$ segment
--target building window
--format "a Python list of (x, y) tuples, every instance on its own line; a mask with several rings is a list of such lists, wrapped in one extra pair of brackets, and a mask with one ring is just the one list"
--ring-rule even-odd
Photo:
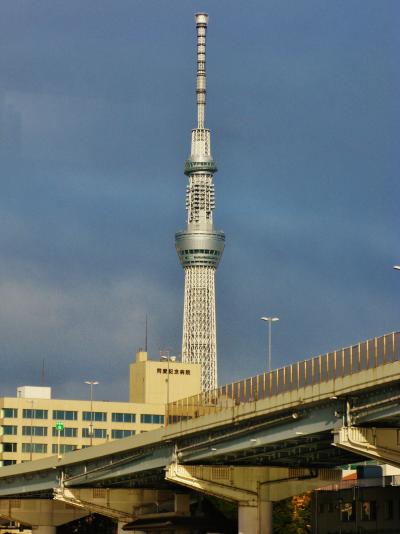
[(57, 444), (53, 444), (52, 447), (52, 453), (55, 454), (65, 454), (72, 451), (76, 450), (77, 446), (76, 445), (66, 444), (60, 444), (60, 448), (58, 451), (58, 446)]
[(17, 418), (18, 416), (18, 409), (16, 408), (4, 408), (3, 411), (3, 417), (6, 418)]
[(105, 412), (98, 412), (84, 411), (82, 415), (84, 421), (92, 421), (102, 422), (107, 421), (107, 413)]
[(54, 410), (53, 410), (53, 420), (77, 420), (77, 411)]
[(3, 428), (3, 434), (6, 435), (17, 435), (17, 426), (15, 425), (4, 425)]
[(136, 419), (136, 415), (135, 414), (127, 413), (112, 413), (112, 422), (134, 423), (135, 423)]
[(148, 414), (142, 414), (141, 417), (141, 423), (148, 424), (163, 424), (164, 422), (164, 415)]
[[(68, 427), (64, 427), (64, 429), (60, 431), (60, 436), (63, 437), (69, 437), (67, 438), (73, 437), (77, 437), (78, 429), (76, 428)], [(54, 426), (52, 429), (52, 435), (55, 437), (59, 436), (58, 435), (58, 431)]]
[(375, 521), (376, 519), (376, 501), (362, 501), (361, 506), (361, 512), (362, 510), (361, 519), (363, 521)]
[(131, 436), (134, 434), (134, 431), (130, 430), (125, 430), (113, 429), (112, 432), (112, 439), (120, 439)]
[(3, 460), (2, 463), (3, 466), (14, 465), (16, 464), (16, 460)]
[[(107, 433), (106, 429), (102, 429), (94, 428), (93, 431), (93, 438), (96, 439), (106, 439), (107, 437)], [(92, 437), (90, 435), (91, 429), (87, 428), (83, 428), (82, 431), (82, 437), (84, 438), (88, 438)]]
[(387, 500), (385, 501), (384, 502), (384, 520), (392, 520), (393, 518), (393, 501), (391, 500)]
[(22, 452), (25, 453), (31, 453), (29, 452), (36, 453), (41, 453), (46, 454), (47, 452), (47, 444), (39, 443), (22, 443)]
[(22, 429), (22, 435), (29, 436), (47, 436), (47, 427), (35, 426), (23, 426)]
[(48, 417), (48, 412), (47, 410), (37, 409), (23, 409), (23, 418), (28, 419), (47, 419)]
[(340, 517), (342, 522), (351, 522), (355, 520), (355, 505), (354, 501), (352, 502), (341, 502), (340, 505)]
[(3, 452), (17, 452), (17, 443), (12, 443), (4, 442), (3, 445)]

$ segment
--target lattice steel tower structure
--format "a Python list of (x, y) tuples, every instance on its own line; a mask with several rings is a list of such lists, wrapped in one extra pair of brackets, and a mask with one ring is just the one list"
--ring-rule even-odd
[(215, 293), (215, 273), (223, 252), (225, 237), (223, 231), (215, 231), (213, 223), (213, 211), (215, 207), (213, 176), (217, 169), (216, 164), (211, 155), (211, 143), (210, 130), (204, 126), (206, 95), (206, 34), (208, 15), (203, 12), (195, 15), (197, 31), (197, 127), (192, 130), (191, 153), (185, 164), (185, 173), (188, 178), (186, 195), (187, 227), (185, 231), (177, 232), (175, 236), (176, 249), (185, 274), (182, 352), (182, 361), (202, 364), (202, 390), (206, 391), (217, 387), (217, 359)]

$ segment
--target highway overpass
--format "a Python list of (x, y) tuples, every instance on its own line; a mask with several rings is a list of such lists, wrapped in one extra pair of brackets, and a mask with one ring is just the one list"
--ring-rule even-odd
[(38, 534), (54, 533), (54, 525), (65, 523), (68, 516), (98, 512), (116, 519), (122, 528), (127, 523), (152, 524), (156, 517), (171, 520), (189, 515), (189, 492), (201, 492), (239, 503), (239, 531), (244, 534), (271, 533), (271, 502), (332, 482), (340, 478), (340, 466), (370, 458), (400, 466), (400, 334), (396, 332), (294, 364), (167, 405), (167, 425), (161, 429), (67, 454), (60, 461), (56, 457), (0, 468), (0, 515), (39, 526)]

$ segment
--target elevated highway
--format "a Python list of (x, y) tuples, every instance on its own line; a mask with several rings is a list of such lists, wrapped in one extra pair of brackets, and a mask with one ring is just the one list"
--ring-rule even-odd
[(16, 511), (11, 511), (11, 502), (35, 499), (60, 503), (74, 510), (97, 511), (113, 517), (123, 523), (139, 520), (140, 508), (151, 502), (174, 502), (168, 513), (176, 516), (189, 515), (188, 500), (181, 490), (202, 492), (239, 503), (239, 521), (240, 533), (271, 533), (271, 502), (339, 479), (341, 474), (337, 467), (370, 458), (400, 466), (400, 334), (396, 332), (232, 384), (167, 405), (166, 427), (150, 432), (67, 454), (60, 460), (54, 457), (0, 469), (0, 515), (18, 517)]

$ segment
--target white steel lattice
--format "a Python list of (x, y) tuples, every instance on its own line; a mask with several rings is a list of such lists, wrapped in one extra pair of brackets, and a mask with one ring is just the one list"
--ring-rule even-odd
[(215, 207), (215, 197), (213, 179), (212, 174), (196, 174), (189, 177), (189, 183), (187, 187), (186, 206), (188, 213), (188, 223), (190, 229), (193, 225), (194, 228), (201, 224), (201, 229), (212, 230), (212, 212)]
[(185, 267), (185, 286), (182, 355), (182, 362), (202, 364), (201, 375), (202, 391), (206, 391), (217, 387), (217, 358), (216, 335), (215, 292), (215, 268), (199, 266)]

